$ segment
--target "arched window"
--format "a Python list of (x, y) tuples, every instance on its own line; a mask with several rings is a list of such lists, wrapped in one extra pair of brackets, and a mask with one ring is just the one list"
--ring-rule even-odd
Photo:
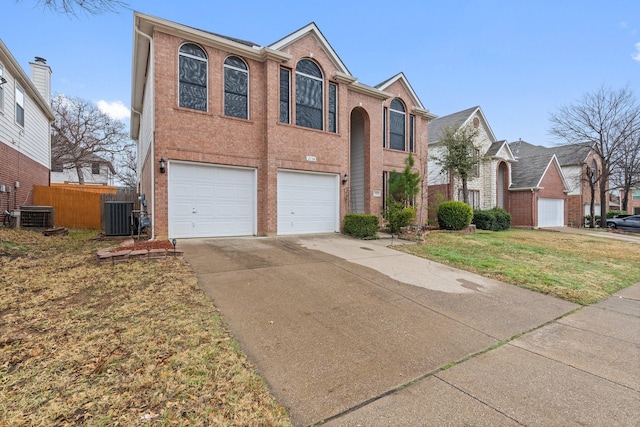
[(324, 94), (323, 75), (318, 65), (310, 59), (301, 59), (296, 66), (296, 125), (302, 126), (319, 130), (323, 130), (323, 104)]
[(405, 107), (403, 103), (400, 99), (396, 98), (390, 102), (390, 124), (389, 128), (390, 134), (390, 149), (405, 151), (406, 149), (406, 118)]
[(207, 112), (207, 58), (203, 49), (196, 45), (191, 43), (186, 43), (181, 46), (179, 50), (179, 106)]
[(245, 62), (240, 58), (236, 56), (228, 56), (224, 62), (224, 114), (229, 116), (248, 119), (248, 68)]
[(598, 179), (598, 172), (596, 160), (594, 159), (591, 164), (591, 173), (592, 173), (591, 177), (592, 183), (596, 183)]

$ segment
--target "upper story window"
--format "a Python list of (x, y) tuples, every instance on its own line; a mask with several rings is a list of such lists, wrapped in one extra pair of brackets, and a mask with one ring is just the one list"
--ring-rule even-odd
[(248, 102), (249, 98), (248, 94), (249, 90), (248, 79), (249, 74), (247, 64), (240, 58), (236, 56), (228, 56), (224, 62), (224, 113), (228, 116), (248, 119)]
[(471, 156), (472, 155), (473, 168), (472, 172), (472, 176), (475, 177), (479, 177), (480, 175), (480, 150), (474, 147), (474, 148), (470, 149), (472, 150)]
[(596, 160), (594, 159), (591, 164), (591, 171), (592, 175), (591, 177), (592, 183), (596, 183), (598, 179), (598, 172)]
[(98, 162), (93, 162), (91, 163), (92, 173), (94, 175), (99, 175), (100, 173), (100, 163)]
[(203, 49), (196, 45), (191, 43), (186, 43), (181, 46), (179, 50), (179, 106), (207, 112), (207, 57)]
[(62, 162), (58, 161), (53, 161), (52, 164), (51, 168), (51, 172), (62, 172), (64, 171), (63, 164)]
[(337, 132), (337, 84), (330, 82), (329, 85), (329, 90), (328, 119), (328, 131), (335, 133)]
[(390, 123), (389, 127), (390, 135), (390, 149), (405, 151), (406, 149), (406, 111), (403, 103), (400, 99), (396, 98), (390, 102)]
[(415, 116), (410, 114), (409, 119), (409, 151), (411, 152), (415, 152)]
[(634, 189), (632, 192), (632, 200), (634, 201), (636, 201), (640, 200), (640, 189)]
[(307, 59), (301, 59), (296, 66), (296, 125), (314, 129), (323, 130), (323, 103), (324, 85), (322, 72), (317, 64), (311, 60)]
[(291, 117), (290, 98), (291, 94), (290, 90), (291, 82), (291, 70), (284, 68), (280, 68), (280, 122), (290, 124), (291, 120), (290, 115)]
[(387, 107), (383, 107), (382, 128), (383, 133), (382, 140), (383, 144), (383, 148), (387, 148), (388, 144), (387, 139), (387, 123), (388, 111)]
[(24, 127), (25, 123), (24, 95), (24, 91), (21, 86), (16, 83), (15, 90), (15, 102), (16, 106), (15, 117), (17, 123), (22, 127)]
[(4, 77), (4, 69), (1, 63), (0, 65), (0, 112), (2, 112), (4, 108), (4, 87), (3, 87), (6, 82), (6, 80)]

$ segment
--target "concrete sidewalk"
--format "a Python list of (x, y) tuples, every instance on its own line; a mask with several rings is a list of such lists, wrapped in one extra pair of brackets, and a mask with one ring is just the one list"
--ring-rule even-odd
[(294, 425), (322, 424), (333, 425), (635, 425), (640, 417), (639, 353), (640, 337), (640, 284), (628, 289), (618, 296), (586, 308), (411, 256), (385, 247), (386, 242), (356, 240), (337, 235), (311, 237), (189, 240), (180, 243), (202, 286), (214, 300), (228, 326), (280, 402), (289, 408)]

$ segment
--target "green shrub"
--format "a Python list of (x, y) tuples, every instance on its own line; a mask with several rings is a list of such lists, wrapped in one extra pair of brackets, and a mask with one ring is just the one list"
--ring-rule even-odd
[(472, 223), (476, 225), (477, 229), (486, 230), (492, 230), (493, 224), (495, 220), (495, 215), (491, 211), (481, 210), (473, 210), (473, 216)]
[(466, 203), (458, 201), (448, 201), (440, 204), (437, 212), (438, 222), (441, 229), (450, 230), (462, 230), (468, 227), (473, 217), (473, 209)]
[[(590, 215), (586, 215), (584, 218), (584, 225), (585, 227), (589, 227), (590, 225), (590, 221), (591, 217)], [(596, 227), (598, 227), (600, 223), (601, 217), (600, 215), (596, 215), (595, 218), (594, 222)]]
[(627, 211), (621, 210), (611, 210), (607, 212), (607, 218), (613, 218), (617, 215), (623, 214), (627, 214)]
[(389, 197), (386, 202), (386, 207), (384, 211), (384, 217), (388, 224), (391, 233), (396, 234), (400, 232), (401, 228), (410, 225), (415, 218), (415, 209), (411, 207), (404, 207), (403, 203), (395, 201), (393, 198)]
[(344, 221), (344, 231), (345, 233), (361, 239), (371, 239), (376, 238), (379, 224), (379, 219), (376, 215), (364, 214), (346, 214)]
[(493, 214), (495, 218), (492, 228), (493, 231), (501, 231), (510, 229), (511, 225), (511, 215), (505, 210), (497, 207), (490, 210)]

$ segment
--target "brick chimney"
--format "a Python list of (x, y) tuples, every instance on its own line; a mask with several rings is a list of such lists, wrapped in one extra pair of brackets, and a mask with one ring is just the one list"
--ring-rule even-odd
[(51, 68), (47, 64), (45, 59), (41, 57), (35, 57), (34, 61), (30, 62), (31, 70), (31, 80), (42, 96), (47, 103), (50, 103), (51, 97)]

